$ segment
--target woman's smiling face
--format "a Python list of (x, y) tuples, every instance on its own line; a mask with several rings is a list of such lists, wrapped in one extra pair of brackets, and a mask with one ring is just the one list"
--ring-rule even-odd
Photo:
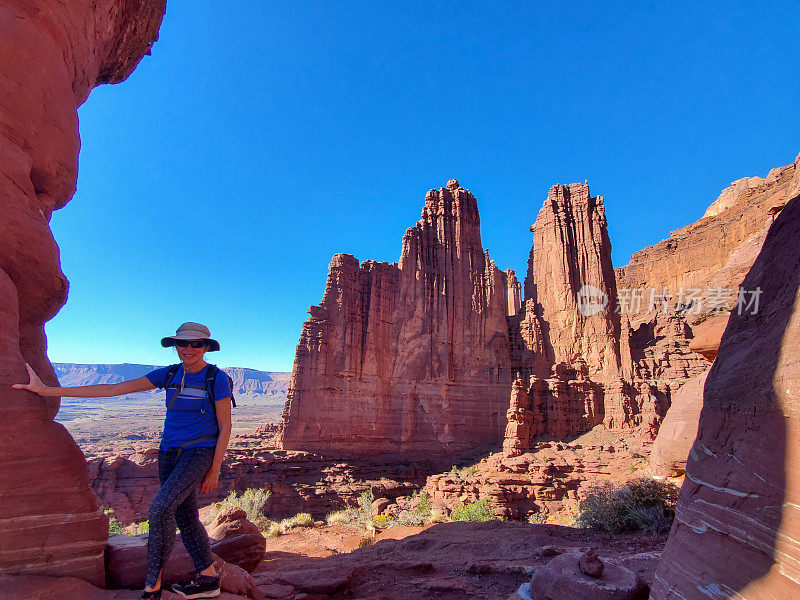
[(209, 346), (206, 342), (199, 348), (193, 348), (190, 342), (205, 342), (205, 340), (189, 340), (190, 343), (184, 347), (176, 346), (176, 350), (181, 361), (186, 365), (191, 365), (195, 363), (203, 357), (204, 353), (208, 351)]

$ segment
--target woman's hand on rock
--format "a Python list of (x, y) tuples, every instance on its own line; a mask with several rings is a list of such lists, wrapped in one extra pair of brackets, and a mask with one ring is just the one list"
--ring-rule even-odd
[(220, 468), (212, 466), (211, 468), (204, 477), (201, 484), (201, 493), (208, 493), (212, 491), (217, 487), (220, 473)]
[(29, 375), (30, 381), (26, 384), (13, 384), (12, 387), (16, 389), (21, 389), (28, 390), (32, 392), (40, 394), (49, 389), (49, 387), (45, 385), (30, 366), (27, 362), (25, 365)]

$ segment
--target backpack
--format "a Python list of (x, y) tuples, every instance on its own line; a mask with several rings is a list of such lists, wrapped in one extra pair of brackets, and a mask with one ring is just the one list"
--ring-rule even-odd
[[(214, 394), (214, 385), (217, 374), (221, 372), (227, 377), (230, 383), (231, 391), (231, 397), (232, 407), (236, 408), (236, 402), (232, 392), (233, 388), (233, 379), (215, 365), (209, 363), (206, 375), (206, 390), (213, 409), (216, 415), (216, 410)], [(170, 366), (167, 372), (164, 384), (163, 389), (167, 390), (181, 365), (175, 364)]]

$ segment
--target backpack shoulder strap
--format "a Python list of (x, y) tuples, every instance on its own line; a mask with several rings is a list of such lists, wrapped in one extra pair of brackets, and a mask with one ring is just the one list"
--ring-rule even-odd
[(236, 407), (236, 403), (235, 398), (233, 394), (233, 380), (231, 376), (226, 374), (228, 378), (230, 386), (231, 392), (231, 396), (232, 407), (234, 408)]
[(169, 367), (166, 375), (164, 384), (163, 389), (167, 389), (171, 383), (179, 368), (181, 364), (174, 364)]
[(236, 403), (232, 393), (233, 385), (233, 381), (230, 376), (215, 365), (209, 364), (206, 376), (206, 386), (209, 398), (215, 410), (214, 386), (217, 373), (222, 372), (228, 379), (230, 384), (232, 407), (236, 408)]
[(212, 405), (215, 406), (214, 388), (216, 375), (219, 369), (216, 365), (209, 364), (207, 369), (206, 378), (206, 387), (209, 399)]

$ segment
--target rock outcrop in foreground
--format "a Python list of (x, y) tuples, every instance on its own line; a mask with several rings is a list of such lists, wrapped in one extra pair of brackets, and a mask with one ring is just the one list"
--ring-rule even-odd
[(761, 289), (761, 310), (755, 315), (732, 314), (719, 348), (719, 353), (706, 382), (698, 435), (687, 462), (686, 479), (679, 498), (675, 523), (657, 571), (652, 596), (653, 600), (752, 598), (800, 598), (800, 527), (797, 515), (800, 504), (800, 399), (800, 247), (800, 184), (795, 198), (788, 203), (770, 229), (762, 250), (743, 283), (745, 289)]
[(0, 245), (0, 398), (5, 422), (14, 425), (0, 429), (0, 573), (71, 575), (99, 584), (104, 583), (103, 550), (108, 533), (107, 520), (89, 486), (83, 455), (63, 426), (52, 421), (59, 408), (59, 398), (42, 398), (29, 392), (13, 390), (10, 385), (26, 379), (25, 362), (29, 362), (49, 385), (58, 383), (46, 355), (44, 323), (55, 315), (66, 300), (68, 282), (60, 269), (58, 248), (49, 229), (50, 214), (67, 203), (75, 191), (79, 145), (77, 110), (96, 84), (123, 82), (157, 38), (166, 1), (100, 0), (93, 2), (63, 2), (32, 0), (24, 2), (4, 2), (0, 8)]

